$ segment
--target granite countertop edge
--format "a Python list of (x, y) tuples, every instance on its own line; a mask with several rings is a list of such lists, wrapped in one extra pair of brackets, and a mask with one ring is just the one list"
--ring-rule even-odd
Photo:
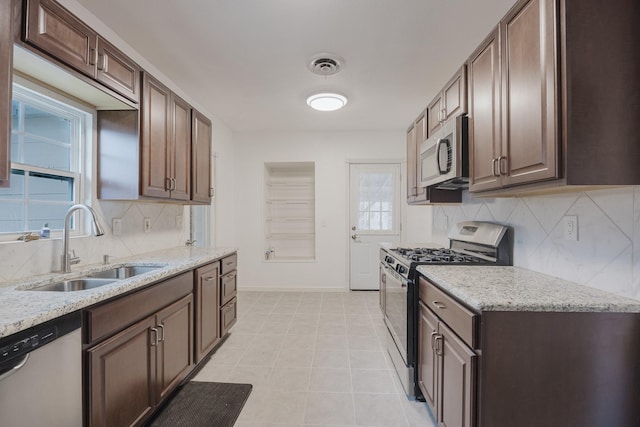
[(442, 289), (479, 313), (493, 311), (571, 312), (603, 312), (640, 313), (640, 300), (626, 297), (519, 267), (481, 266), (418, 266), (417, 271)]
[[(76, 267), (72, 273), (52, 273), (0, 283), (0, 338), (2, 338), (64, 315), (90, 306), (125, 293), (217, 260), (236, 252), (238, 248), (215, 248), (182, 247), (115, 259), (109, 264), (98, 264)], [(64, 280), (72, 279), (120, 266), (126, 264), (160, 266), (156, 270), (126, 279), (118, 280), (98, 288), (72, 292), (57, 292), (29, 291), (29, 289)]]

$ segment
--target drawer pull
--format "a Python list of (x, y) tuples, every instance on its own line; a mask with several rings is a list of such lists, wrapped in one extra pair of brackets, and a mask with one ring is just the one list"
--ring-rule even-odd
[(444, 303), (437, 301), (433, 301), (432, 303), (436, 308), (441, 309), (446, 309), (446, 305)]
[(158, 342), (163, 342), (164, 340), (164, 325), (162, 324), (158, 325), (157, 326), (159, 333)]
[(203, 280), (206, 282), (214, 281), (215, 279), (215, 277), (211, 276), (209, 277), (205, 277)]

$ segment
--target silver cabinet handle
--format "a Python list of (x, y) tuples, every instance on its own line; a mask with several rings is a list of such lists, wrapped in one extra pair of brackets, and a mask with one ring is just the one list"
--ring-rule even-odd
[(165, 190), (167, 191), (171, 191), (171, 179), (172, 178), (168, 177), (166, 178), (165, 179)]
[(492, 167), (491, 165), (492, 174), (493, 176), (498, 177), (500, 176), (499, 171), (497, 174), (496, 169), (496, 167), (495, 167), (498, 160), (497, 158), (493, 158), (492, 161)]
[(150, 343), (151, 346), (157, 346), (158, 342), (158, 329), (153, 327), (149, 329), (151, 330), (150, 331), (154, 333), (153, 338)]
[(203, 278), (203, 281), (206, 282), (210, 282), (215, 280), (215, 277), (211, 276)]
[(157, 326), (159, 333), (158, 342), (163, 342), (165, 339), (164, 329), (164, 325), (162, 324), (158, 325)]
[[(506, 156), (500, 155), (497, 160), (498, 166), (498, 173), (501, 175), (507, 175), (508, 171), (508, 165), (506, 165), (507, 161), (507, 156)], [(505, 160), (505, 170), (503, 173), (502, 168), (502, 160)]]
[(89, 65), (96, 65), (98, 57), (98, 54), (97, 49), (93, 48), (90, 48), (89, 63)]
[(437, 334), (434, 340), (435, 344), (434, 350), (435, 350), (436, 355), (441, 356), (443, 355), (443, 348), (442, 344), (443, 342), (443, 338), (444, 338), (442, 334)]
[(439, 334), (435, 331), (431, 333), (431, 347), (434, 351), (436, 349), (435, 344), (435, 339), (437, 335)]
[(441, 309), (446, 309), (446, 305), (444, 303), (437, 301), (433, 301), (432, 303), (436, 308)]

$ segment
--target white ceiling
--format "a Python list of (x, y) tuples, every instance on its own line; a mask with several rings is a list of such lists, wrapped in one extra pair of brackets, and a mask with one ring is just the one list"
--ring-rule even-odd
[[(516, 0), (167, 0), (77, 0), (180, 87), (182, 91), (236, 131), (325, 131), (404, 130), (495, 25)], [(349, 103), (342, 111), (324, 113), (314, 111), (305, 105), (306, 97), (318, 90), (340, 91), (349, 97)], [(319, 52), (335, 53), (345, 58), (345, 66), (339, 74), (327, 77), (313, 75), (307, 68), (308, 61)]]

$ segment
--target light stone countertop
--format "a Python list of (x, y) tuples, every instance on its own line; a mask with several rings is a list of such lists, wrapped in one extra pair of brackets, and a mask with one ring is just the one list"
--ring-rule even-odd
[(481, 266), (423, 266), (416, 268), (420, 273), (444, 290), (478, 312), (487, 311), (546, 311), (569, 312), (640, 312), (640, 300), (625, 297), (565, 280), (517, 267)]
[[(108, 265), (100, 264), (78, 267), (71, 273), (52, 273), (19, 280), (0, 283), (0, 338), (7, 336), (44, 322), (92, 305), (121, 294), (222, 258), (237, 251), (237, 248), (214, 248), (183, 247), (124, 258), (117, 258)], [(116, 281), (97, 288), (71, 292), (31, 291), (25, 290), (47, 284), (80, 277), (93, 273), (117, 267), (124, 264), (147, 265), (162, 266), (156, 270), (126, 279)]]

